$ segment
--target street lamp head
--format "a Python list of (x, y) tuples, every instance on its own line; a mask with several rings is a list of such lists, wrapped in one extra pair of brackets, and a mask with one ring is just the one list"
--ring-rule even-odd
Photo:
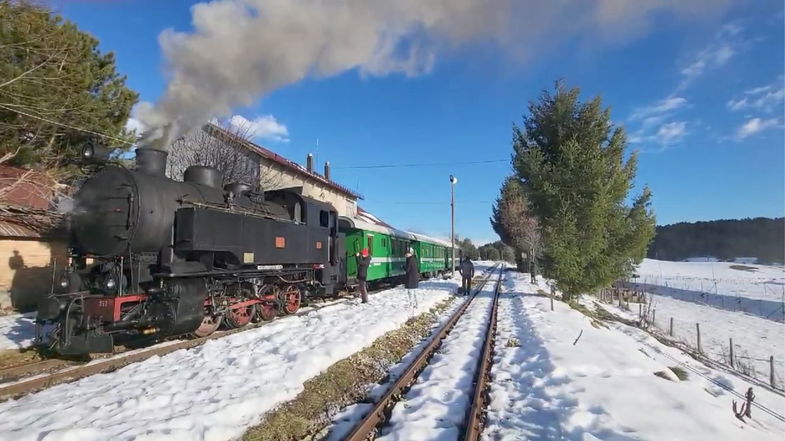
[(458, 180), (455, 176), (451, 175), (450, 176), (450, 181), (453, 185), (454, 184), (458, 182)]

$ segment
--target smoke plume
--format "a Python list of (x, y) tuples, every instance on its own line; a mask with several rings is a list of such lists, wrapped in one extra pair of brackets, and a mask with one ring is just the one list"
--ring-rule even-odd
[(524, 59), (532, 56), (535, 50), (569, 39), (582, 38), (600, 42), (616, 42), (642, 34), (660, 14), (674, 14), (684, 18), (707, 15), (722, 9), (727, 0), (597, 0), (588, 2), (560, 0), (519, 1), (513, 0), (217, 0), (192, 6), (193, 31), (189, 32), (164, 31), (158, 38), (166, 61), (168, 85), (164, 94), (154, 106), (148, 103), (139, 106), (135, 115), (149, 128), (143, 140), (164, 148), (178, 135), (215, 117), (227, 117), (235, 107), (251, 105), (269, 92), (307, 77), (327, 77), (355, 68), (362, 74), (375, 76), (396, 73), (412, 76), (430, 72), (439, 54), (469, 43), (495, 44), (513, 57)]

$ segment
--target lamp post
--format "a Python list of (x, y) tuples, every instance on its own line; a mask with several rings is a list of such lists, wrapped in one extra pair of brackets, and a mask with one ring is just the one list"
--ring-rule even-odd
[(457, 178), (450, 174), (451, 192), (451, 257), (450, 255), (451, 263), (451, 269), (453, 279), (455, 274), (455, 263), (454, 259), (455, 249), (455, 239), (454, 222), (455, 218), (454, 195), (454, 187), (457, 182)]

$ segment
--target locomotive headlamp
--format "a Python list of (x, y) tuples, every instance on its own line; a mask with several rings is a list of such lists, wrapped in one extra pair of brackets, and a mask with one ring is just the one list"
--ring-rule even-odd
[(70, 283), (70, 282), (67, 276), (65, 276), (60, 279), (59, 284), (61, 288), (66, 289), (69, 287)]
[(116, 285), (115, 279), (111, 277), (106, 280), (105, 285), (107, 289), (113, 289)]
[(82, 157), (83, 161), (90, 163), (101, 163), (106, 162), (109, 158), (112, 149), (107, 148), (107, 147), (89, 140), (82, 148)]

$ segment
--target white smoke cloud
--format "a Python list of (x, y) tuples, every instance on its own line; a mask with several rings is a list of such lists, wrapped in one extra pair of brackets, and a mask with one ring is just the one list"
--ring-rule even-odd
[(430, 72), (439, 55), (470, 42), (497, 44), (513, 57), (531, 57), (535, 48), (553, 47), (560, 42), (578, 37), (609, 42), (617, 42), (645, 32), (657, 16), (665, 12), (682, 18), (703, 17), (723, 9), (728, 0), (695, 0), (687, 2), (676, 0), (601, 0), (586, 2), (555, 0), (522, 3), (511, 0), (216, 0), (192, 6), (193, 32), (164, 31), (159, 37), (169, 80), (165, 93), (155, 105), (139, 105), (137, 111), (138, 117), (150, 130), (144, 138), (164, 149), (172, 138), (215, 117), (227, 118), (235, 107), (251, 105), (269, 92), (307, 77), (328, 77), (355, 68), (363, 75), (385, 75), (396, 73), (412, 76)]
[(244, 133), (246, 132), (253, 138), (266, 139), (281, 142), (289, 142), (289, 132), (287, 127), (283, 124), (279, 123), (273, 115), (266, 115), (250, 120), (241, 115), (233, 115), (228, 121), (229, 124)]

